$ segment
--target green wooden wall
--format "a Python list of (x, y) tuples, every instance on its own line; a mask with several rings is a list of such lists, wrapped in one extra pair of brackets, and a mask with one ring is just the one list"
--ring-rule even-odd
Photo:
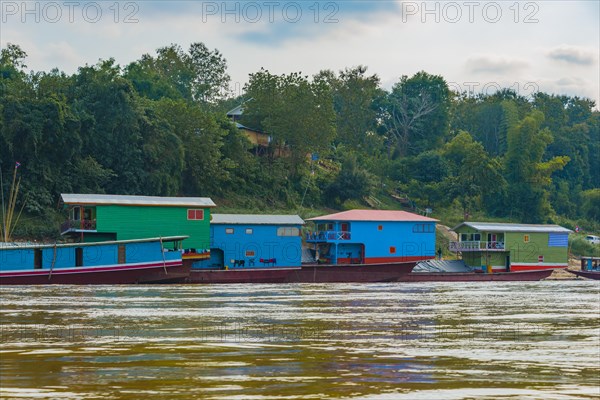
[[(191, 237), (183, 242), (183, 248), (208, 249), (210, 240), (209, 233), (210, 209), (204, 207), (204, 220), (187, 220), (187, 210), (193, 207), (164, 207), (142, 206), (102, 205), (97, 205), (96, 210), (97, 232), (115, 232), (118, 240), (185, 235)], [(196, 206), (192, 209), (201, 209)]]
[[(538, 263), (538, 256), (544, 256), (544, 263), (568, 263), (568, 247), (548, 247), (549, 233), (506, 233), (506, 234), (506, 248), (511, 250), (511, 262)], [(529, 235), (529, 241), (527, 244), (524, 240), (524, 235)]]

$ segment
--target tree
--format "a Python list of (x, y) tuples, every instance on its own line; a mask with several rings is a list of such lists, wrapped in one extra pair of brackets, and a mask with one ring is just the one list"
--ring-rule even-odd
[(203, 104), (211, 104), (228, 94), (230, 77), (227, 73), (227, 61), (218, 50), (209, 50), (205, 44), (199, 42), (191, 44), (187, 53), (179, 46), (174, 44), (158, 49), (156, 58), (147, 54), (137, 61), (129, 65), (125, 71), (125, 77), (131, 81), (138, 92), (147, 97), (154, 99), (165, 97), (176, 99), (177, 97)]
[(449, 166), (450, 174), (443, 185), (446, 189), (446, 193), (460, 201), (464, 213), (469, 213), (475, 207), (482, 210), (485, 206), (483, 200), (486, 195), (500, 193), (506, 184), (502, 175), (502, 167), (498, 160), (489, 157), (482, 144), (473, 140), (469, 133), (462, 131), (450, 142), (444, 146), (442, 153)]
[(444, 79), (440, 76), (435, 76), (422, 71), (410, 78), (403, 76), (399, 82), (395, 84), (384, 106), (382, 121), (386, 130), (390, 136), (394, 137), (401, 156), (418, 153), (439, 146), (448, 129), (449, 115), (451, 100), (451, 93)]
[(551, 175), (554, 171), (561, 170), (569, 161), (569, 157), (561, 156), (543, 161), (544, 152), (553, 139), (551, 132), (546, 128), (540, 129), (545, 117), (540, 111), (534, 111), (523, 119), (515, 126), (510, 128), (508, 134), (508, 146), (506, 156), (504, 160), (507, 181), (509, 185), (507, 203), (506, 208), (510, 214), (524, 222), (540, 223), (546, 221), (552, 212), (548, 199), (548, 187), (551, 183)]
[(331, 90), (325, 81), (319, 80), (310, 81), (299, 73), (277, 76), (265, 70), (250, 75), (250, 80), (245, 88), (248, 98), (254, 99), (248, 103), (241, 122), (252, 121), (248, 125), (259, 128), (273, 136), (276, 146), (290, 150), (291, 171), (293, 176), (297, 175), (299, 166), (309, 153), (318, 152), (328, 149), (336, 134), (335, 125), (335, 115)]

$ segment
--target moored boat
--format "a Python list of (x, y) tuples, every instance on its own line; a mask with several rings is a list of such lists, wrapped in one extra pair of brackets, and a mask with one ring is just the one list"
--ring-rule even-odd
[(411, 273), (402, 276), (398, 281), (407, 282), (453, 282), (498, 281), (539, 281), (551, 275), (553, 271), (552, 269), (545, 269), (543, 270), (487, 273), (477, 272), (425, 272)]
[(575, 275), (586, 278), (596, 280), (600, 280), (600, 257), (581, 257), (581, 270), (567, 269), (567, 271)]
[(190, 264), (182, 262), (182, 254), (177, 245), (188, 236), (173, 236), (171, 237), (85, 243), (51, 244), (47, 245), (3, 243), (0, 247), (0, 285), (59, 284), (109, 284), (166, 283), (183, 282), (189, 275)]

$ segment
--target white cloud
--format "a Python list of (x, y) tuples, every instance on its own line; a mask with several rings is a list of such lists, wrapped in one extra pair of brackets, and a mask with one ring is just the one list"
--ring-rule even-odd
[(597, 54), (594, 54), (591, 50), (585, 49), (580, 48), (580, 47), (564, 45), (553, 49), (549, 51), (547, 55), (550, 59), (559, 61), (571, 64), (587, 66), (595, 64), (597, 58)]

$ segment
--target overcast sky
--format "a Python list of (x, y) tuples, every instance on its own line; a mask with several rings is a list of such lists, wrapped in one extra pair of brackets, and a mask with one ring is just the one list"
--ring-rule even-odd
[(112, 57), (123, 66), (147, 53), (154, 54), (157, 48), (175, 43), (186, 49), (192, 42), (203, 42), (211, 49), (217, 48), (227, 59), (234, 92), (239, 93), (249, 74), (263, 67), (277, 74), (299, 71), (311, 75), (323, 69), (338, 70), (358, 65), (366, 65), (371, 73), (377, 73), (387, 90), (403, 75), (411, 75), (421, 70), (444, 77), (452, 89), (477, 93), (495, 91), (497, 87), (509, 87), (526, 96), (538, 90), (550, 93), (574, 95), (600, 100), (600, 1), (459, 1), (455, 2), (389, 1), (137, 1), (51, 1), (29, 2), (0, 0), (0, 44), (17, 43), (28, 53), (28, 68), (37, 71), (57, 68), (71, 74), (80, 66)]

